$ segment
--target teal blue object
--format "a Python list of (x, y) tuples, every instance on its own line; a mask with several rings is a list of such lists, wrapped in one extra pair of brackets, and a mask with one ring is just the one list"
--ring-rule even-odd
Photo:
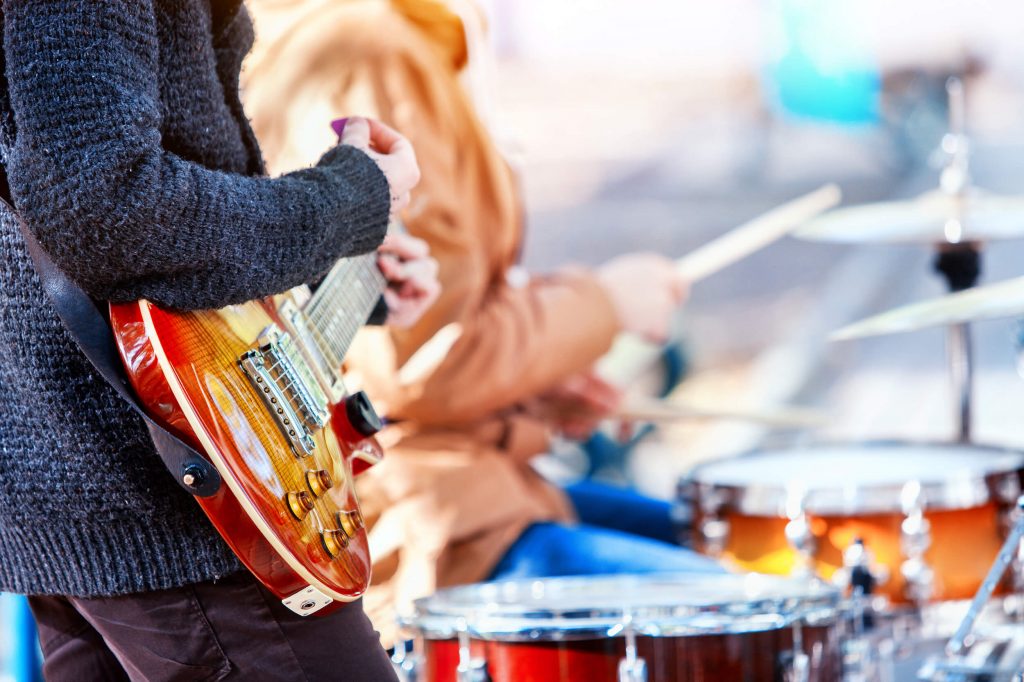
[(870, 28), (864, 16), (858, 16), (861, 5), (849, 0), (780, 0), (773, 5), (777, 10), (774, 23), (778, 30), (774, 44), (774, 58), (769, 61), (765, 83), (772, 99), (772, 105), (784, 115), (841, 124), (868, 125), (879, 122), (882, 78), (868, 38)]
[(0, 678), (6, 676), (17, 682), (42, 682), (41, 664), (36, 627), (26, 598), (20, 595), (0, 594), (0, 636), (5, 644), (0, 651)]

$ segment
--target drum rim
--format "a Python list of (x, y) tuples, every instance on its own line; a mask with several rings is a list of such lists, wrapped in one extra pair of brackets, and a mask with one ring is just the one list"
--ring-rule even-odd
[[(716, 503), (703, 511), (717, 512), (727, 508), (743, 514), (755, 516), (786, 517), (793, 504), (793, 493), (800, 490), (794, 486), (767, 484), (740, 485), (717, 483), (697, 478), (701, 472), (723, 461), (759, 457), (776, 452), (797, 452), (818, 449), (845, 447), (871, 447), (904, 448), (924, 447), (951, 450), (967, 448), (1005, 455), (1016, 455), (1020, 460), (1017, 468), (921, 484), (923, 511), (958, 510), (981, 506), (992, 501), (1012, 504), (1022, 492), (1019, 479), (1011, 490), (1006, 489), (1008, 483), (1014, 483), (1014, 474), (1024, 468), (1024, 450), (1004, 446), (936, 441), (911, 441), (894, 439), (861, 441), (820, 441), (794, 447), (750, 450), (729, 458), (700, 463), (680, 479), (678, 496), (682, 501), (692, 497), (695, 503), (707, 505), (709, 499)], [(903, 513), (901, 497), (905, 483), (878, 486), (850, 488), (825, 487), (804, 491), (802, 510), (809, 514), (824, 516), (835, 515)]]
[[(801, 581), (792, 577), (751, 573), (739, 574), (673, 574), (580, 576), (498, 581), (449, 588), (415, 601), (413, 613), (399, 618), (400, 627), (419, 636), (432, 640), (456, 638), (462, 630), (473, 639), (510, 642), (585, 640), (624, 636), (626, 620), (637, 635), (651, 637), (676, 637), (754, 633), (782, 629), (799, 622), (815, 627), (834, 624), (838, 617), (842, 596), (837, 588), (821, 581), (803, 580), (805, 590), (799, 593), (772, 596), (769, 592), (770, 585), (794, 584)], [(733, 600), (706, 600), (700, 604), (646, 605), (625, 611), (620, 605), (562, 609), (533, 606), (518, 608), (513, 604), (486, 603), (486, 590), (496, 592), (506, 588), (527, 590), (538, 582), (552, 584), (592, 583), (602, 580), (621, 580), (624, 585), (645, 581), (666, 582), (674, 579), (693, 584), (739, 579), (763, 583), (765, 594)], [(480, 605), (446, 605), (441, 601), (445, 596), (474, 591), (481, 592)]]

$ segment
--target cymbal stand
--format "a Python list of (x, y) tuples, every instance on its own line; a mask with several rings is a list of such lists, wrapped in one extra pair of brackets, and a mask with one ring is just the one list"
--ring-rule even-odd
[(1015, 523), (978, 591), (973, 598), (969, 608), (954, 634), (946, 644), (945, 653), (948, 658), (955, 659), (963, 655), (966, 648), (970, 643), (973, 630), (978, 617), (994, 591), (1006, 570), (1017, 554), (1021, 541), (1024, 537), (1024, 495), (1017, 500), (1018, 515)]
[[(940, 177), (941, 190), (954, 199), (954, 210), (944, 225), (945, 242), (939, 246), (933, 267), (944, 276), (951, 293), (975, 286), (981, 270), (980, 250), (977, 243), (964, 238), (963, 207), (970, 186), (968, 142), (965, 132), (965, 99), (963, 85), (959, 79), (952, 78), (946, 83), (949, 102), (949, 132), (943, 137), (942, 148), (949, 157)], [(969, 324), (963, 323), (949, 327), (948, 353), (955, 405), (954, 419), (957, 426), (957, 441), (966, 443), (971, 441), (971, 431), (973, 380), (973, 358)]]

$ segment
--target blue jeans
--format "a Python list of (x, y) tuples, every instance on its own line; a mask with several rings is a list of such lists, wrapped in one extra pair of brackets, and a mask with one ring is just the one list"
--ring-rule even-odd
[(527, 528), (506, 553), (491, 574), (491, 579), (505, 579), (624, 573), (688, 572), (720, 573), (724, 570), (714, 561), (677, 545), (670, 517), (671, 504), (642, 496), (635, 492), (587, 481), (567, 487), (566, 491), (579, 517), (579, 525), (538, 523)]

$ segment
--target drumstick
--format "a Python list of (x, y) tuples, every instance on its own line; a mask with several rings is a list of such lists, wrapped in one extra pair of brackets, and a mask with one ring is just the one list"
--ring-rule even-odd
[(810, 408), (785, 407), (762, 410), (708, 407), (661, 400), (648, 399), (646, 400), (632, 400), (617, 410), (615, 416), (626, 420), (635, 421), (667, 422), (715, 419), (743, 420), (787, 428), (813, 428), (825, 425), (829, 419), (823, 411)]
[(779, 206), (711, 241), (676, 261), (677, 272), (691, 283), (701, 280), (763, 248), (791, 232), (813, 218), (838, 204), (842, 196), (839, 187), (834, 184), (827, 184), (817, 190)]

